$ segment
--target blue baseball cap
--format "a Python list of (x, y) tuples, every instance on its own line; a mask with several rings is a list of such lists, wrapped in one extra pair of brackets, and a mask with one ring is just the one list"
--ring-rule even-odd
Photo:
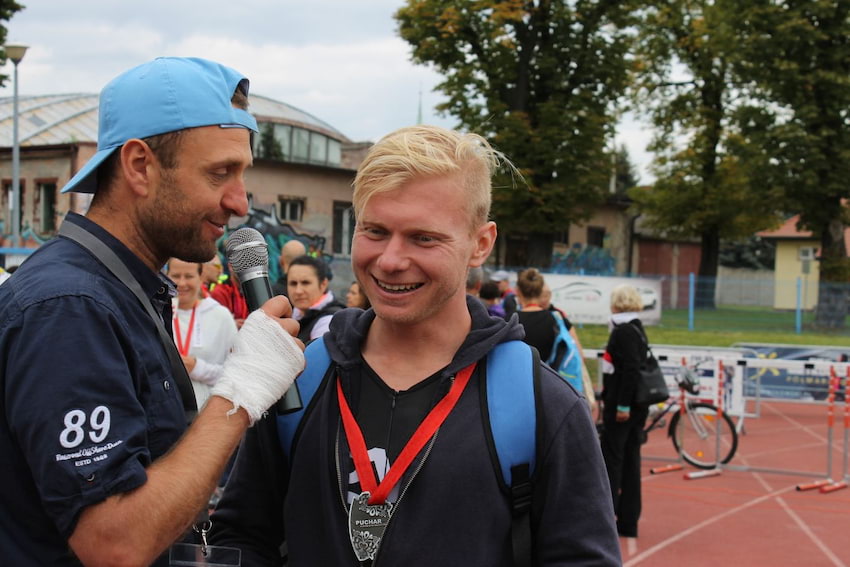
[(233, 69), (212, 61), (199, 58), (162, 57), (128, 70), (111, 81), (101, 92), (99, 102), (98, 151), (73, 177), (60, 192), (94, 193), (97, 188), (97, 168), (118, 148), (131, 139), (148, 137), (185, 129), (205, 126), (238, 127), (258, 131), (257, 122), (249, 112), (232, 106), (231, 97), (239, 86), (247, 97), (249, 84), (248, 79)]

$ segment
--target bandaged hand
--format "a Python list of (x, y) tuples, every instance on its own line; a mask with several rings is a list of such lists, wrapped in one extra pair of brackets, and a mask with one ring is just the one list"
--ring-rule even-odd
[(225, 361), (222, 375), (210, 393), (225, 398), (233, 403), (234, 407), (229, 413), (235, 413), (240, 407), (245, 409), (249, 416), (251, 425), (260, 419), (265, 411), (281, 398), (305, 366), (305, 361), (302, 344), (283, 329), (276, 319), (259, 309), (251, 313), (238, 333), (233, 349)]

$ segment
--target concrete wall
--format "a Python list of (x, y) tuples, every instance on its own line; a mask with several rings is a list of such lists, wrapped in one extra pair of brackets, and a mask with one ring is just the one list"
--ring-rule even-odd
[(775, 285), (774, 272), (770, 270), (757, 270), (737, 268), (730, 268), (719, 266), (716, 290), (716, 305), (723, 305), (773, 307)]

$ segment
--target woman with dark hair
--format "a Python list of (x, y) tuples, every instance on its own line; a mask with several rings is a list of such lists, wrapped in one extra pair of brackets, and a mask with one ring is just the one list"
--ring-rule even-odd
[(636, 406), (632, 403), (642, 361), (646, 356), (645, 332), (638, 316), (642, 308), (642, 299), (634, 287), (624, 284), (613, 288), (610, 299), (611, 315), (609, 340), (603, 358), (603, 388), (602, 397), (604, 404), (602, 412), (603, 432), (601, 438), (601, 446), (606, 465), (617, 522), (618, 533), (622, 537), (637, 538), (637, 526), (641, 511), (641, 460), (640, 451), (644, 426), (648, 413), (648, 407)]
[(293, 318), (299, 321), (301, 326), (298, 336), (305, 344), (312, 340), (321, 336), (327, 331), (333, 314), (346, 306), (334, 299), (333, 293), (328, 289), (329, 279), (329, 271), (324, 261), (309, 255), (302, 255), (292, 261), (287, 272), (287, 288), (289, 299), (293, 306)]

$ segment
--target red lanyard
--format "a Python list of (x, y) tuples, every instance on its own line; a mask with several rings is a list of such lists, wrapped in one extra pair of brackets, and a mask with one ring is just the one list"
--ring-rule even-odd
[(191, 338), (194, 327), (196, 310), (196, 306), (193, 306), (189, 324), (189, 328), (186, 337), (185, 343), (182, 342), (179, 319), (176, 312), (174, 316), (175, 340), (179, 353), (184, 356), (188, 356), (191, 343)]
[(458, 373), (447, 395), (435, 405), (411, 437), (379, 485), (369, 458), (364, 437), (345, 399), (339, 379), (337, 381), (337, 392), (344, 429), (349, 445), (362, 490), (370, 493), (369, 505), (383, 504), (393, 488), (401, 478), (416, 456), (445, 420), (461, 396), (475, 368), (475, 362)]

